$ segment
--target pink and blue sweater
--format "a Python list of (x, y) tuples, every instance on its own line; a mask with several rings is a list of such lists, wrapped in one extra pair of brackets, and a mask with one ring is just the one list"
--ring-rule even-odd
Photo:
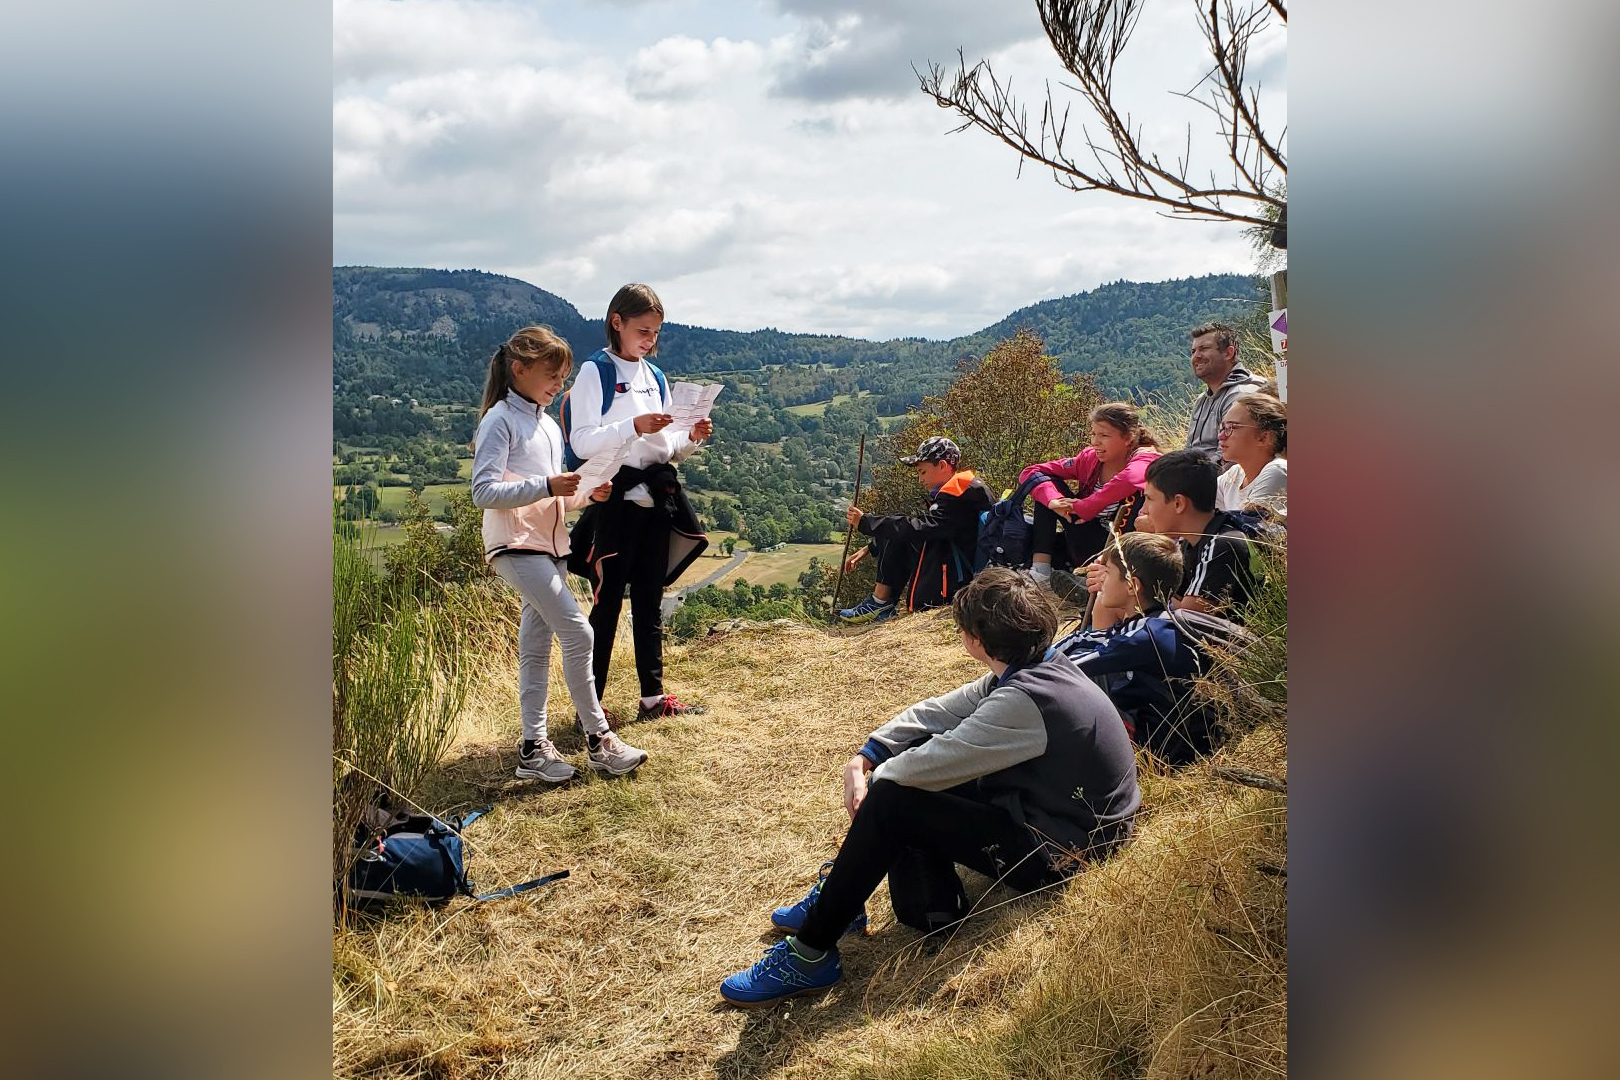
[[(1024, 469), (1019, 478), (1020, 484), (1038, 472), (1051, 479), (1061, 479), (1073, 483), (1079, 500), (1072, 507), (1075, 521), (1090, 520), (1109, 508), (1132, 497), (1144, 487), (1146, 469), (1162, 452), (1147, 446), (1136, 450), (1122, 469), (1113, 477), (1099, 486), (1096, 481), (1101, 468), (1095, 450), (1088, 447), (1073, 457), (1034, 464)], [(1033, 498), (1042, 506), (1048, 505), (1053, 498), (1062, 497), (1062, 491), (1048, 480), (1039, 484), (1032, 491)]]

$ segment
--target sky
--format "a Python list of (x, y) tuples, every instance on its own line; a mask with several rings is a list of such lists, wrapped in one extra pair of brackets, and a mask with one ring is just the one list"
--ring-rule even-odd
[[(961, 122), (921, 92), (912, 66), (988, 59), (1037, 110), (1050, 82), (1061, 101), (1063, 73), (1030, 0), (336, 0), (334, 6), (334, 264), (471, 268), (517, 277), (571, 301), (588, 318), (599, 317), (619, 285), (642, 280), (657, 289), (671, 321), (727, 329), (945, 338), (979, 330), (1021, 307), (1121, 279), (1149, 281), (1255, 268), (1254, 255), (1237, 225), (1166, 219), (1148, 205), (1098, 192), (1068, 192), (984, 131), (950, 132)], [(1117, 84), (1148, 144), (1179, 156), (1192, 122), (1194, 160), (1206, 171), (1224, 162), (1208, 113), (1170, 92), (1193, 89), (1208, 68), (1187, 0), (1149, 0)], [(1268, 119), (1285, 120), (1286, 36), (1280, 31), (1257, 44), (1250, 63)]]

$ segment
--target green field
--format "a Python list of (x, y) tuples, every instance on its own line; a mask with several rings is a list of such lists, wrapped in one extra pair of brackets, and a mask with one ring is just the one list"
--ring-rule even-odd
[[(455, 491), (466, 492), (469, 487), (464, 483), (429, 485), (424, 488), (422, 496), (432, 514), (438, 514), (444, 511), (444, 497), (446, 493)], [(404, 513), (409, 487), (383, 487), (378, 490), (380, 508), (388, 508), (400, 513)]]
[(789, 544), (781, 550), (763, 553), (751, 552), (741, 566), (716, 584), (723, 588), (730, 587), (737, 579), (745, 580), (751, 585), (768, 587), (780, 582), (796, 588), (799, 576), (808, 568), (811, 558), (819, 557), (824, 564), (834, 563), (842, 556), (842, 542), (835, 544)]
[(785, 411), (796, 416), (822, 416), (831, 404), (847, 402), (855, 396), (870, 396), (870, 391), (862, 390), (856, 395), (840, 394), (829, 400), (784, 407)]

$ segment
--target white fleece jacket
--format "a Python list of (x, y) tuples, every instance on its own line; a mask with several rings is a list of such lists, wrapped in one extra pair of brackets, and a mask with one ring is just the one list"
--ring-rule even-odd
[(560, 426), (535, 403), (511, 390), (482, 417), (475, 436), (472, 484), (472, 502), (483, 510), (483, 532), (487, 559), (503, 550), (538, 550), (560, 557), (570, 552), (564, 514), (588, 501), (590, 493), (582, 491), (568, 498), (550, 496), (546, 478), (566, 472), (562, 464), (562, 436)]

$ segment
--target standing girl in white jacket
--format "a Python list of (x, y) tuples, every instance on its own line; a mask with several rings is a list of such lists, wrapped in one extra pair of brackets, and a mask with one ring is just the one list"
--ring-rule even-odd
[(519, 691), (522, 725), (517, 776), (561, 784), (577, 774), (549, 740), (546, 714), (552, 634), (561, 640), (564, 674), (587, 740), (589, 767), (614, 776), (628, 773), (647, 759), (646, 752), (629, 746), (610, 730), (597, 695), (592, 672), (593, 632), (567, 586), (565, 560), (570, 550), (565, 514), (591, 500), (607, 499), (611, 485), (578, 494), (579, 474), (562, 468), (562, 431), (545, 410), (561, 389), (574, 360), (569, 345), (546, 327), (531, 326), (518, 330), (491, 358), (474, 445), (472, 501), (483, 510), (484, 553), (493, 570), (523, 597), (519, 636)]

